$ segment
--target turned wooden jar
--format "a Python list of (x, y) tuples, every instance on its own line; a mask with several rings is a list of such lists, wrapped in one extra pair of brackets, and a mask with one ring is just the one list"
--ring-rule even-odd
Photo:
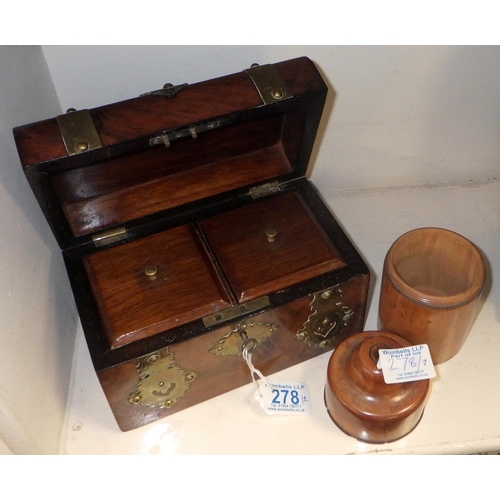
[(485, 266), (480, 252), (468, 239), (454, 232), (439, 228), (420, 228), (406, 233), (397, 239), (389, 250), (385, 259), (381, 288), (379, 308), (379, 329), (395, 333), (410, 341), (413, 345), (428, 344), (434, 365), (445, 362), (457, 354), (465, 342), (473, 322), (485, 280)]
[(331, 356), (327, 370), (327, 381), (325, 389), (325, 401), (329, 414), (338, 427), (347, 434), (359, 440), (371, 443), (384, 443), (394, 441), (401, 438), (413, 430), (421, 419), (430, 385), (429, 380), (425, 380), (388, 384), (384, 380), (382, 370), (376, 367), (379, 357), (379, 349), (398, 349), (410, 346), (409, 342), (395, 334), (379, 331), (369, 331), (353, 335), (341, 343)]

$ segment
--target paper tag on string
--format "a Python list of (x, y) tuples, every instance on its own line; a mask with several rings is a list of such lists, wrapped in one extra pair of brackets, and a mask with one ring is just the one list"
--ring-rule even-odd
[(298, 415), (306, 415), (310, 414), (310, 400), (308, 387), (303, 383), (298, 382), (296, 383), (275, 383), (271, 384), (265, 383), (261, 384), (255, 394), (255, 397), (264, 411), (268, 414), (275, 415), (291, 414)]
[(379, 349), (379, 360), (376, 366), (382, 370), (385, 383), (390, 384), (435, 378), (436, 374), (427, 343), (419, 345), (396, 349)]
[[(256, 385), (257, 389), (254, 396), (262, 408), (267, 414), (274, 415), (292, 414), (297, 415), (306, 415), (310, 413), (310, 402), (309, 391), (307, 387), (304, 383), (272, 383), (257, 369), (254, 366), (251, 359), (251, 348), (247, 348), (252, 343), (245, 343), (242, 352), (243, 359), (246, 361), (251, 373), (252, 379)], [(262, 381), (259, 385), (258, 378)], [(256, 344), (253, 344), (254, 348)]]

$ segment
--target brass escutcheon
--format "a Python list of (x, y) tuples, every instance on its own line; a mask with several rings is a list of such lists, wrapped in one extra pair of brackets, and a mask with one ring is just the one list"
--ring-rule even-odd
[(317, 347), (325, 349), (331, 346), (336, 337), (341, 331), (352, 319), (354, 312), (340, 301), (343, 292), (337, 286), (332, 288), (315, 293), (310, 304), (311, 313), (301, 329), (299, 329), (295, 337), (301, 341), (312, 347)]
[(250, 351), (254, 350), (257, 346), (266, 341), (269, 337), (278, 327), (278, 325), (266, 322), (261, 322), (257, 323), (251, 320), (245, 320), (240, 323), (227, 334), (218, 341), (209, 351), (209, 353), (219, 356), (236, 355), (241, 356), (244, 348)]

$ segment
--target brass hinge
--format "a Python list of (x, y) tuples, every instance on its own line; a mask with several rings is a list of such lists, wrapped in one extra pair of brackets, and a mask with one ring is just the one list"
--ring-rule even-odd
[(256, 187), (250, 188), (249, 193), (252, 198), (255, 199), (264, 197), (281, 191), (280, 185), (279, 181), (272, 181), (274, 182), (267, 183)]
[(270, 64), (261, 66), (255, 63), (251, 68), (246, 71), (252, 80), (264, 103), (267, 104), (277, 102), (288, 98), (293, 97), (291, 92), (281, 75), (274, 65)]
[(73, 155), (85, 152), (94, 149), (102, 147), (100, 139), (89, 111), (85, 109), (77, 111), (70, 108), (67, 113), (56, 118), (59, 126), (64, 145), (69, 155)]
[(106, 246), (113, 243), (124, 240), (127, 236), (127, 231), (124, 227), (120, 227), (108, 231), (102, 232), (92, 237), (94, 243), (96, 247), (101, 247)]

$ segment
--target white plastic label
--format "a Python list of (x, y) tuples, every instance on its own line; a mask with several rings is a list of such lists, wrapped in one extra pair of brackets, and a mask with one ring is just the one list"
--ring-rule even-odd
[(271, 384), (265, 383), (261, 384), (258, 391), (255, 392), (255, 397), (259, 402), (264, 411), (268, 414), (277, 415), (289, 414), (302, 415), (306, 415), (310, 413), (310, 402), (309, 391), (307, 387), (304, 383), (296, 382), (298, 383), (275, 383)]
[(379, 349), (379, 360), (376, 366), (382, 370), (385, 383), (390, 384), (435, 378), (436, 375), (427, 343), (420, 345), (413, 346), (397, 349)]

